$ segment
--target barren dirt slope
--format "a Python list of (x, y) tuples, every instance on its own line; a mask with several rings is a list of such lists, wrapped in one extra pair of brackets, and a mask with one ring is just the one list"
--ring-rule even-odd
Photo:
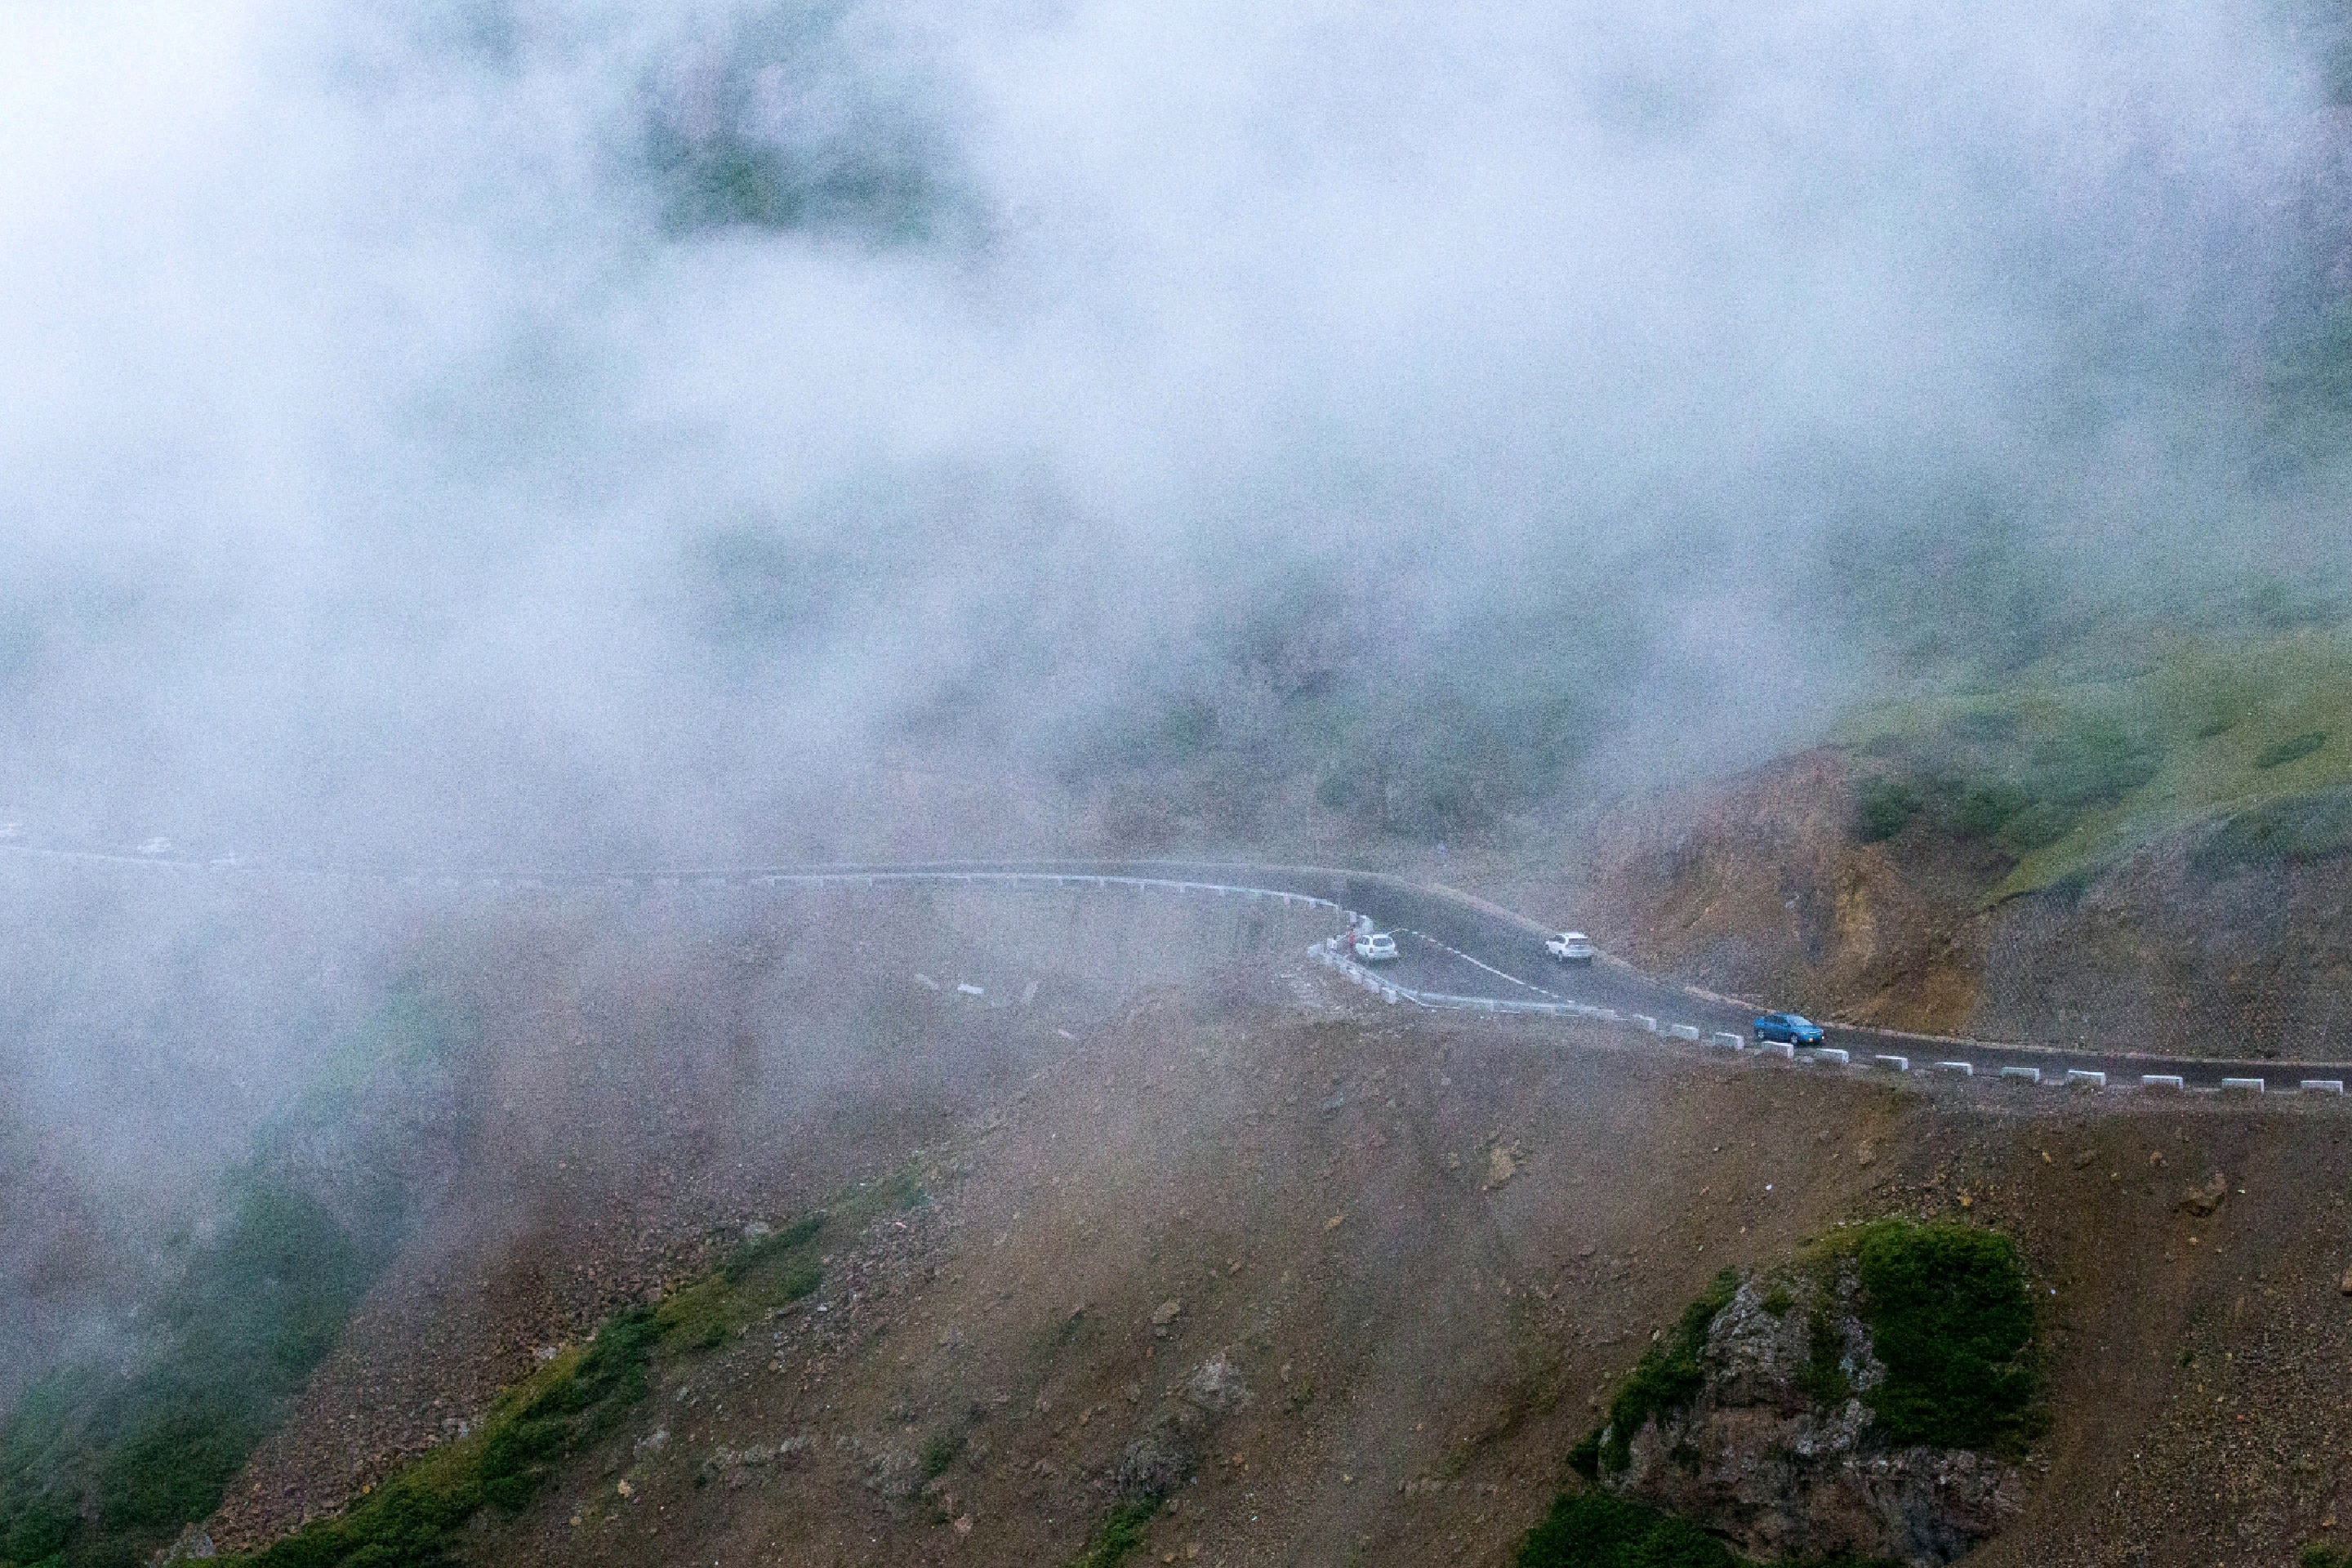
[[(2021, 1238), (2041, 1277), (2053, 1418), (2026, 1511), (1977, 1561), (2007, 1564), (2279, 1564), (2335, 1526), (2352, 1458), (2341, 1387), (2352, 1366), (2352, 1305), (2336, 1289), (2347, 1260), (2352, 1122), (2340, 1110), (2103, 1099), (2099, 1117), (2059, 1092), (1899, 1089), (1885, 1083), (1367, 1005), (1295, 974), (1245, 1000), (1170, 987), (1129, 1006), (901, 1157), (923, 1195), (832, 1243), (818, 1291), (716, 1350), (659, 1360), (652, 1394), (517, 1517), (485, 1516), (468, 1553), (480, 1563), (1045, 1563), (1073, 1561), (1139, 1462), (1190, 1478), (1149, 1528), (1149, 1559), (1223, 1563), (1499, 1563), (1561, 1484), (1561, 1458), (1639, 1352), (1721, 1268), (1766, 1266), (1834, 1223), (1896, 1210), (1999, 1223)], [(358, 1324), (344, 1353), (357, 1365), (403, 1348), (366, 1342), (401, 1321), (387, 1312)], [(2215, 1169), (2229, 1178), (2217, 1213), (2191, 1215), (2178, 1201)], [(779, 1224), (806, 1202), (804, 1178), (763, 1214)]]
[(1590, 877), (1550, 890), (1562, 917), (1587, 921), (1607, 946), (1654, 970), (1718, 991), (1839, 1020), (1938, 1033), (2166, 1054), (2315, 1059), (2342, 1057), (2352, 1023), (2352, 954), (2343, 917), (2352, 901), (2352, 857), (2219, 858), (2200, 848), (2219, 827), (2206, 821), (2155, 839), (2086, 877), (1980, 908), (1979, 900), (2012, 863), (1990, 843), (1940, 836), (1918, 824), (1883, 842), (1861, 843), (1856, 833), (1856, 763), (1844, 752), (1823, 749), (1783, 759), (1737, 779), (1625, 806), (1598, 822), (1572, 859), (1589, 863)]

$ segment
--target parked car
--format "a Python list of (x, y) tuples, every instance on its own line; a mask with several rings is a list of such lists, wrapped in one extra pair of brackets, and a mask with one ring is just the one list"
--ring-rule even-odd
[(1801, 1016), (1790, 1013), (1770, 1013), (1756, 1018), (1751, 1026), (1753, 1038), (1758, 1042), (1777, 1042), (1801, 1047), (1820, 1046), (1826, 1038), (1822, 1028)]
[(1393, 934), (1382, 932), (1369, 932), (1359, 935), (1354, 943), (1354, 954), (1359, 961), (1370, 963), (1394, 962), (1399, 956), (1399, 952)]
[(1589, 938), (1581, 931), (1570, 931), (1558, 933), (1546, 941), (1545, 949), (1555, 959), (1565, 963), (1588, 964), (1593, 961), (1596, 950)]
[(137, 847), (137, 853), (142, 856), (162, 856), (170, 854), (174, 847), (167, 837), (157, 836), (145, 840)]

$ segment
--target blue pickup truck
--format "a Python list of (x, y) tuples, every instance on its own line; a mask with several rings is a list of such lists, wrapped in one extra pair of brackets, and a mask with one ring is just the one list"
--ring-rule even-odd
[(1752, 1037), (1759, 1043), (1778, 1042), (1798, 1047), (1811, 1047), (1822, 1045), (1825, 1037), (1822, 1028), (1801, 1016), (1789, 1013), (1770, 1013), (1756, 1018), (1751, 1025)]

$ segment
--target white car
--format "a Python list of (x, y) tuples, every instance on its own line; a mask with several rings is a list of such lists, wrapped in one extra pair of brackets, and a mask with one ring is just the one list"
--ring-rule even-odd
[(1593, 961), (1596, 950), (1589, 938), (1581, 931), (1567, 931), (1549, 938), (1545, 944), (1548, 952), (1561, 963), (1589, 964)]
[(1360, 962), (1370, 963), (1394, 962), (1399, 956), (1399, 952), (1393, 934), (1382, 932), (1368, 932), (1357, 936), (1353, 948), (1356, 958)]
[(158, 836), (146, 840), (138, 846), (136, 852), (142, 856), (162, 856), (171, 854), (173, 847), (172, 842), (166, 837)]

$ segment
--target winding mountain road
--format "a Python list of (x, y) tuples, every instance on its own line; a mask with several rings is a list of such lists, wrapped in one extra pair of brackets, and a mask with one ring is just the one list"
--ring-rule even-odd
[[(1401, 957), (1371, 975), (1334, 952), (1326, 960), (1416, 1005), (1504, 1011), (1602, 1011), (1626, 1022), (1649, 1019), (1663, 1032), (1679, 1023), (1697, 1031), (1703, 1042), (1746, 1037), (1763, 1004), (1712, 994), (1649, 974), (1605, 953), (1591, 966), (1559, 966), (1542, 949), (1553, 929), (1466, 893), (1367, 870), (1258, 863), (1144, 860), (1022, 860), (621, 871), (420, 871), (296, 867), (15, 844), (0, 845), (0, 856), (155, 874), (526, 892), (593, 889), (747, 889), (793, 886), (930, 884), (1048, 888), (1117, 886), (1204, 897), (1277, 899), (1364, 916), (1397, 935)], [(1958, 1073), (1964, 1066), (1971, 1076), (2092, 1087), (2159, 1085), (2184, 1089), (2340, 1093), (2352, 1062), (2250, 1060), (2060, 1049), (1825, 1024), (1827, 1053), (1796, 1053), (1834, 1066), (1841, 1051), (1853, 1070)]]

